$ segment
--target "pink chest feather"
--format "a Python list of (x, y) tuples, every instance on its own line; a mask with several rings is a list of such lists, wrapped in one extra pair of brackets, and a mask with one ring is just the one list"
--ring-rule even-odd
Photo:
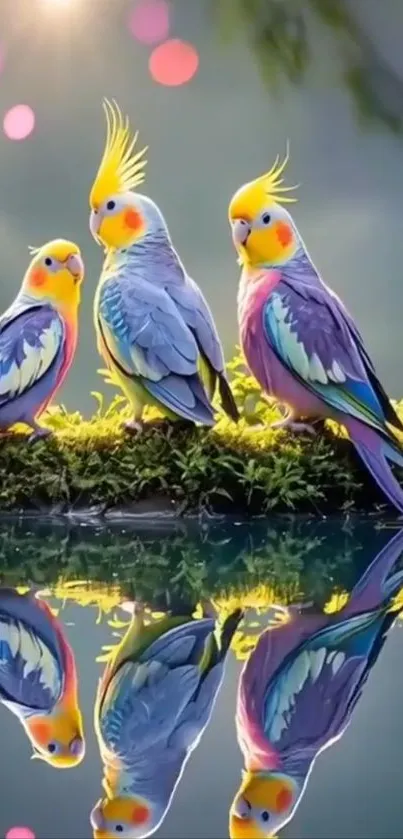
[(262, 327), (263, 309), (269, 297), (280, 281), (282, 274), (278, 271), (265, 271), (263, 272), (244, 272), (242, 275), (239, 289), (238, 302), (238, 312), (241, 335), (241, 340), (247, 333), (256, 334), (260, 333)]
[(238, 300), (238, 312), (241, 346), (250, 371), (265, 392), (293, 410), (296, 415), (304, 417), (321, 416), (323, 412), (323, 406), (296, 378), (290, 369), (285, 366), (275, 353), (265, 335), (264, 322), (264, 307), (281, 280), (281, 272), (276, 270), (260, 272), (244, 272), (241, 279)]

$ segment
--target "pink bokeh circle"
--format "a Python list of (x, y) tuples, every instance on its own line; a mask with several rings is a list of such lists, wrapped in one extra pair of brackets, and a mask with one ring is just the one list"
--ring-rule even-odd
[(35, 835), (33, 831), (29, 827), (21, 826), (14, 826), (8, 830), (5, 836), (5, 839), (35, 839)]
[(197, 71), (199, 66), (199, 59), (198, 52), (192, 44), (176, 39), (172, 39), (166, 41), (155, 48), (151, 54), (149, 60), (149, 70), (154, 81), (166, 86), (179, 86), (187, 83), (193, 78)]
[(167, 38), (169, 34), (170, 16), (170, 10), (167, 0), (138, 0), (131, 12), (129, 18), (129, 29), (134, 38), (143, 43), (151, 45), (160, 42)]
[(17, 141), (26, 139), (33, 132), (35, 125), (35, 115), (33, 111), (28, 105), (21, 104), (13, 107), (5, 114), (3, 122), (3, 130), (8, 139)]

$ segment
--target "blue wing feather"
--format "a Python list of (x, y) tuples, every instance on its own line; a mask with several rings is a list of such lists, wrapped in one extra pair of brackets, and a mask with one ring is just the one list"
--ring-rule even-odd
[(17, 713), (26, 716), (39, 711), (49, 712), (60, 698), (63, 689), (64, 679), (63, 659), (58, 640), (54, 631), (39, 607), (34, 605), (32, 598), (8, 592), (0, 592), (0, 700)]
[(284, 365), (314, 393), (333, 409), (349, 414), (384, 431), (386, 418), (383, 404), (368, 373), (375, 377), (374, 369), (363, 346), (361, 337), (341, 303), (324, 285), (303, 285), (297, 289), (286, 278), (282, 279), (267, 301), (264, 311), (263, 325), (266, 337), (275, 352)]
[(318, 632), (301, 645), (284, 664), (270, 683), (265, 701), (264, 719), (266, 735), (281, 753), (284, 767), (290, 768), (293, 762), (308, 765), (328, 744), (341, 735), (349, 722), (364, 685), (384, 643), (389, 629), (397, 614), (383, 609), (360, 614), (334, 624)]
[(213, 412), (198, 372), (198, 347), (194, 336), (184, 320), (174, 302), (163, 288), (126, 274), (128, 267), (126, 266), (123, 273), (105, 281), (101, 289), (99, 300), (98, 322), (109, 353), (116, 364), (126, 376), (139, 379), (144, 388), (155, 398), (175, 413), (190, 420), (213, 424)]
[(30, 304), (14, 304), (0, 320), (0, 406), (13, 399), (17, 398), (30, 389), (56, 366), (55, 376), (63, 362), (63, 352), (65, 337), (65, 329), (63, 321), (53, 307), (47, 304), (41, 305), (33, 305), (31, 300)]
[(166, 288), (169, 295), (175, 302), (187, 325), (193, 330), (203, 354), (217, 373), (223, 373), (225, 364), (222, 347), (211, 311), (201, 291), (194, 280), (186, 276), (184, 281), (180, 283), (169, 283)]

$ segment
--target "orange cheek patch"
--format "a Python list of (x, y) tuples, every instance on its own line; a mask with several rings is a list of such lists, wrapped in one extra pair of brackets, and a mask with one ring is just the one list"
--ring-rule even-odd
[(283, 789), (276, 797), (276, 807), (278, 812), (281, 813), (289, 809), (293, 801), (293, 797), (291, 791), (287, 789)]
[(133, 808), (132, 817), (132, 823), (135, 825), (141, 825), (145, 823), (148, 819), (149, 815), (149, 811), (147, 807), (143, 805), (138, 805)]
[(284, 248), (288, 246), (292, 239), (292, 231), (290, 226), (286, 222), (279, 221), (276, 225), (276, 231), (277, 237), (280, 243)]
[(50, 738), (50, 728), (49, 724), (43, 721), (32, 721), (29, 726), (32, 734), (37, 742), (41, 744), (47, 742)]
[(125, 217), (124, 216), (126, 226), (133, 230), (138, 230), (142, 225), (142, 216), (136, 211), (132, 209), (126, 210)]
[(40, 287), (46, 282), (47, 276), (47, 272), (41, 268), (37, 268), (32, 271), (30, 276), (30, 280), (31, 284), (35, 287)]

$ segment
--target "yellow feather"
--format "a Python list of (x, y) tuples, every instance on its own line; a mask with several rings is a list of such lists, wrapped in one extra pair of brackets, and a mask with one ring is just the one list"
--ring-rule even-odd
[(258, 178), (257, 183), (262, 185), (266, 194), (271, 201), (279, 203), (296, 203), (297, 197), (287, 197), (283, 193), (291, 192), (298, 188), (299, 185), (289, 186), (282, 186), (284, 180), (281, 176), (289, 162), (290, 154), (289, 142), (287, 140), (285, 157), (280, 164), (278, 154), (269, 172)]
[(128, 117), (123, 117), (121, 110), (115, 101), (110, 102), (105, 99), (103, 105), (107, 126), (105, 147), (101, 163), (90, 193), (90, 204), (91, 208), (97, 208), (110, 196), (133, 190), (141, 184), (145, 178), (144, 169), (147, 163), (146, 154), (148, 146), (137, 152), (134, 151), (138, 138), (138, 132), (132, 134)]

